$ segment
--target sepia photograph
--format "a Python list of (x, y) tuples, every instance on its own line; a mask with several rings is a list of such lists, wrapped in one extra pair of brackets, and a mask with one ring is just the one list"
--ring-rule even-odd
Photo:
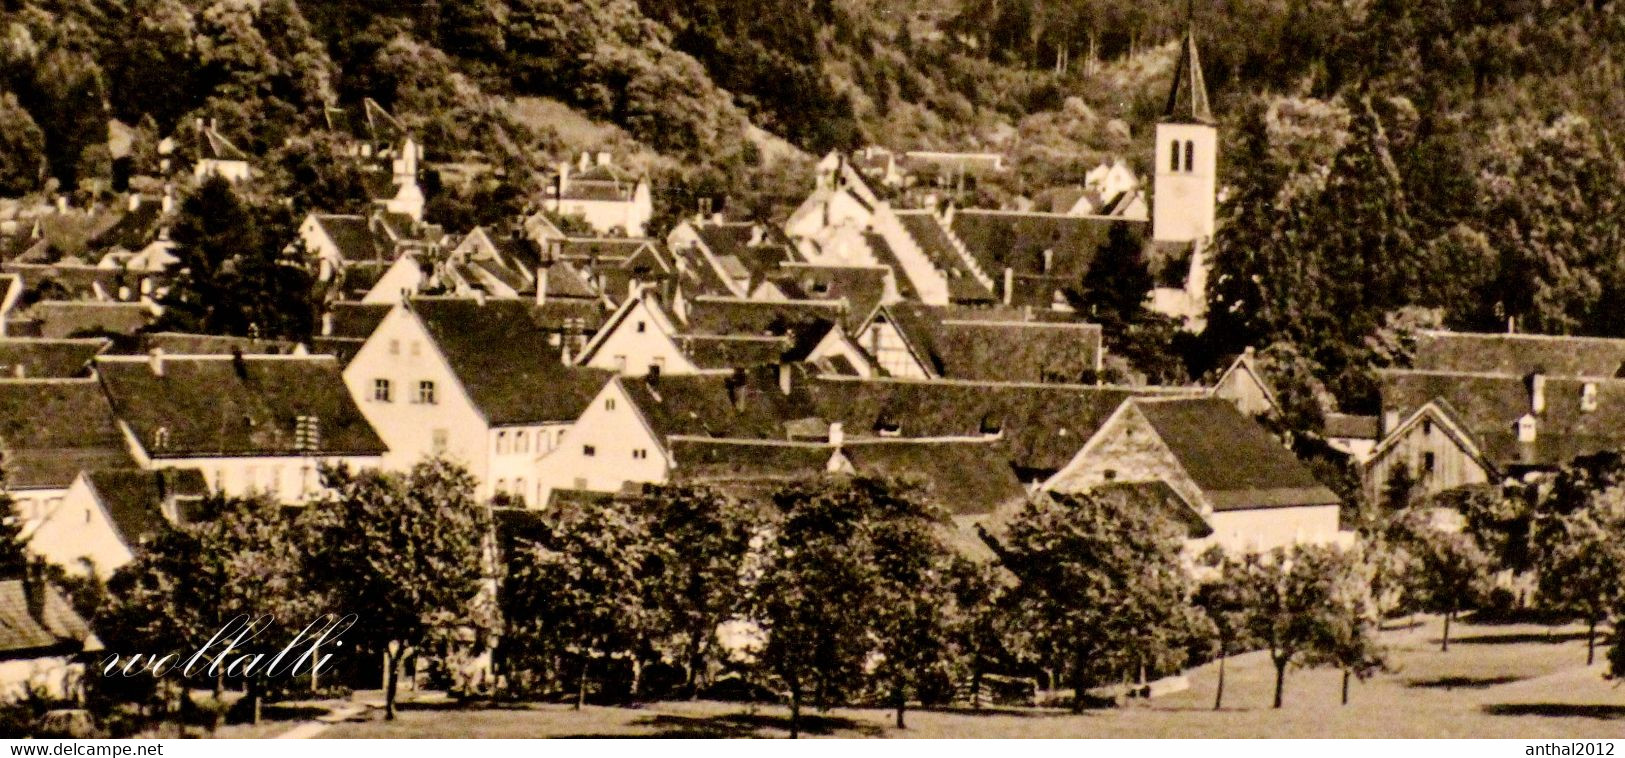
[(175, 755), (202, 739), (872, 738), (1121, 740), (1156, 757), (1199, 750), (1150, 740), (1253, 740), (1236, 752), (1301, 756), (1291, 739), (1507, 740), (1506, 755), (1611, 755), (1625, 721), (1625, 305), (1625, 98), (1625, 4), (1598, 0), (0, 0), (0, 737), (15, 755)]

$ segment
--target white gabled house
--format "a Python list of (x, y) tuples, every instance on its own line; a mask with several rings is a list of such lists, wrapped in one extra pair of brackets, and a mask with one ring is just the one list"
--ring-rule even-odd
[(167, 525), (185, 522), (185, 511), (207, 495), (207, 487), (201, 472), (195, 469), (103, 469), (79, 473), (62, 502), (50, 510), (28, 534), (28, 550), (74, 575), (92, 572), (102, 580), (133, 559), (138, 548)]
[(611, 371), (624, 376), (667, 375), (685, 375), (702, 371), (682, 347), (679, 338), (679, 328), (674, 317), (669, 315), (653, 289), (645, 287), (632, 297), (627, 299), (585, 346), (575, 362), (579, 365)]
[(344, 369), (344, 380), (362, 411), (390, 447), (384, 466), (403, 471), (428, 456), (442, 456), (466, 466), (478, 481), (479, 497), (505, 494), (529, 503), (537, 494), (533, 462), (537, 454), (553, 449), (610, 377), (607, 372), (565, 364), (564, 351), (576, 335), (569, 332), (574, 304), (537, 304), (527, 300), (412, 298), (395, 305)]

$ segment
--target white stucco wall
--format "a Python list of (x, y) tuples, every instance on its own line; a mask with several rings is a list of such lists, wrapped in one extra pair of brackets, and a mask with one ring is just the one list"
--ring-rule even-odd
[(590, 367), (614, 371), (622, 375), (635, 377), (648, 375), (650, 365), (659, 365), (662, 375), (684, 375), (696, 373), (698, 369), (683, 353), (672, 337), (663, 330), (667, 320), (653, 313), (647, 300), (636, 300), (631, 305), (631, 310), (593, 351), (586, 364)]
[(661, 446), (629, 400), (619, 381), (611, 381), (598, 395), (576, 423), (572, 425), (556, 448), (536, 458), (536, 475), (541, 487), (536, 505), (545, 503), (547, 495), (552, 489), (581, 489), (606, 492), (619, 491), (626, 482), (659, 483), (667, 481), (669, 466)]
[(573, 425), (569, 423), (557, 423), (498, 427), (490, 431), (489, 472), (493, 493), (504, 492), (520, 498), (530, 507), (535, 507), (542, 503), (543, 487), (537, 476), (537, 458), (555, 450), (564, 436)]
[(1324, 505), (1213, 512), (1206, 517), (1214, 533), (1206, 539), (1193, 541), (1193, 547), (1199, 552), (1214, 544), (1235, 552), (1262, 551), (1299, 544), (1346, 544), (1352, 536), (1352, 532), (1340, 532), (1338, 528), (1339, 508), (1335, 505)]
[[(391, 450), (382, 461), (387, 469), (405, 471), (426, 457), (438, 454), (463, 465), (480, 480), (480, 497), (489, 497), (491, 489), (487, 474), (488, 451), (492, 443), (484, 420), (418, 320), (405, 306), (398, 306), (389, 313), (344, 370), (344, 380), (362, 413)], [(417, 403), (418, 385), (423, 381), (434, 382), (436, 403)], [(392, 398), (387, 402), (373, 399), (376, 380), (389, 379)]]
[(98, 577), (105, 580), (118, 568), (132, 560), (132, 551), (119, 537), (104, 508), (99, 504), (82, 474), (76, 480), (60, 503), (45, 513), (29, 533), (28, 547), (31, 552), (75, 575), (84, 575), (82, 559), (88, 559), (94, 566)]

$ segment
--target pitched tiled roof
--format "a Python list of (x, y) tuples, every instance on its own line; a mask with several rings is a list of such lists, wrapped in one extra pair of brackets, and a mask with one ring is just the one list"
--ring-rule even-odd
[(941, 219), (933, 211), (898, 211), (896, 215), (900, 223), (934, 266), (945, 275), (949, 286), (951, 300), (955, 302), (995, 301), (995, 294), (975, 278), (957, 252)]
[(794, 344), (789, 337), (780, 336), (732, 335), (683, 335), (678, 341), (682, 349), (698, 367), (707, 369), (740, 367), (744, 368), (776, 364), (783, 360)]
[(124, 544), (134, 546), (167, 527), (169, 523), (163, 512), (163, 503), (174, 498), (196, 499), (208, 495), (208, 489), (201, 471), (193, 468), (147, 470), (131, 469), (106, 469), (87, 471), (86, 475), (100, 502), (107, 510), (113, 524)]
[(913, 283), (905, 273), (902, 263), (890, 245), (880, 233), (866, 232), (863, 235), (865, 243), (873, 253), (876, 261), (894, 272), (894, 279), (900, 298), (909, 301), (920, 301), (920, 296)]
[(93, 639), (86, 621), (75, 612), (72, 607), (56, 588), (47, 583), (43, 589), (43, 607), (37, 617), (29, 608), (28, 593), (23, 579), (0, 580), (0, 659), (16, 659), (51, 654), (74, 652), (85, 648), (87, 640)]
[(332, 333), (326, 336), (345, 338), (364, 339), (371, 336), (378, 326), (389, 313), (393, 306), (386, 304), (380, 304), (356, 302), (333, 302), (327, 307), (332, 315)]
[(376, 236), (367, 217), (356, 215), (341, 215), (315, 214), (315, 221), (331, 239), (343, 259), (350, 262), (387, 260), (393, 257), (393, 248), (384, 240)]
[(1002, 435), (1013, 466), (1028, 473), (1056, 471), (1066, 464), (1126, 398), (1137, 396), (1199, 395), (1202, 389), (1127, 388), (1107, 386), (953, 381), (865, 380), (821, 376), (808, 385), (820, 417), (844, 423), (847, 437), (876, 436), (884, 429), (894, 429), (903, 437), (974, 437), (994, 430)]
[(680, 481), (729, 485), (774, 483), (807, 480), (825, 473), (833, 456), (839, 454), (859, 475), (905, 479), (920, 486), (922, 497), (953, 515), (986, 514), (1024, 499), (1025, 491), (996, 442), (972, 440), (864, 440), (834, 446), (826, 442), (800, 442), (680, 437), (668, 444), (677, 463), (673, 473)]
[(829, 266), (794, 263), (781, 265), (775, 280), (782, 289), (789, 285), (797, 298), (819, 300), (845, 300), (848, 304), (843, 326), (853, 332), (872, 314), (884, 298), (886, 277), (892, 270), (881, 266)]
[(825, 443), (761, 440), (690, 438), (670, 439), (668, 448), (676, 462), (673, 474), (678, 481), (694, 483), (731, 483), (749, 481), (799, 481), (824, 473), (835, 449)]
[[(1148, 234), (1147, 224), (1106, 217), (1085, 217), (1054, 214), (969, 209), (957, 211), (951, 222), (951, 228), (980, 266), (996, 282), (1001, 282), (1004, 270), (1010, 268), (1017, 283), (1009, 302), (1046, 308), (1053, 302), (1055, 290), (1078, 283), (1092, 264), (1099, 250), (1105, 245), (1113, 224), (1124, 224), (1138, 236)], [(1052, 251), (1050, 269), (1044, 269), (1044, 250)]]
[(146, 305), (138, 303), (83, 301), (41, 301), (29, 307), (24, 318), (35, 325), (34, 331), (39, 337), (51, 339), (71, 338), (89, 335), (114, 334), (132, 335), (150, 323), (154, 316)]
[(92, 359), (109, 347), (109, 341), (100, 338), (64, 340), (17, 338), (0, 338), (0, 377), (23, 378), (68, 378), (88, 376), (88, 368)]
[(838, 301), (809, 300), (793, 301), (766, 301), (724, 297), (700, 296), (693, 299), (687, 314), (689, 331), (698, 334), (771, 335), (779, 336), (791, 334), (805, 327), (822, 323), (839, 322), (847, 315), (847, 308)]
[[(882, 311), (936, 376), (966, 380), (1031, 382), (1050, 381), (1078, 383), (1090, 380), (1100, 362), (1103, 333), (1098, 325), (1080, 322), (1028, 321), (1022, 312), (1002, 308), (983, 315), (977, 309), (930, 306), (914, 303), (896, 303), (885, 307)], [(1010, 320), (998, 320), (1000, 313)]]
[(793, 387), (790, 395), (783, 394), (777, 380), (777, 369), (749, 371), (742, 370), (733, 375), (694, 375), (622, 380), (627, 392), (656, 433), (663, 439), (678, 436), (768, 440), (788, 439), (787, 422), (812, 416), (809, 399), (804, 389), (805, 379)]
[[(578, 268), (566, 261), (561, 261), (546, 268), (546, 294), (548, 298), (561, 298), (583, 300), (596, 302), (598, 295)], [(530, 294), (534, 294), (534, 286), (527, 288)]]
[[(1516, 422), (1531, 411), (1531, 382), (1527, 376), (1513, 374), (1402, 370), (1386, 370), (1378, 374), (1384, 414), (1397, 413), (1402, 420), (1430, 400), (1439, 399), (1453, 409), (1485, 455), (1499, 467), (1550, 467), (1564, 465), (1577, 456), (1625, 447), (1625, 380), (1596, 378), (1548, 377), (1544, 380), (1545, 409), (1536, 415), (1536, 436), (1533, 442), (1518, 442)], [(1594, 385), (1596, 408), (1586, 411), (1582, 399), (1587, 384)]]
[(408, 302), (413, 311), (420, 318), (461, 383), (490, 424), (496, 425), (575, 420), (609, 379), (611, 372), (563, 365), (560, 346), (551, 337), (563, 327), (559, 315), (570, 310), (551, 303), (540, 307), (527, 300), (478, 300), (457, 298), (415, 298)]
[[(1187, 528), (1187, 536), (1193, 539), (1205, 537), (1212, 533), (1211, 527), (1197, 510), (1164, 481), (1157, 480), (1144, 482), (1110, 482), (1092, 486), (1089, 491), (1110, 506), (1127, 509), (1134, 509), (1167, 517)], [(1069, 497), (1063, 493), (1050, 493), (1054, 497)]]
[[(261, 455), (378, 455), (386, 451), (385, 445), (355, 405), (342, 378), (337, 360), (330, 356), (252, 356), (163, 356), (161, 373), (156, 372), (152, 357), (106, 357), (97, 359), (97, 371), (118, 418), (127, 424), (150, 457), (196, 457)], [(319, 439), (312, 442), (299, 433), (301, 417), (319, 420)]]
[(199, 355), (203, 354), (228, 355), (238, 352), (246, 354), (281, 355), (294, 354), (301, 344), (286, 340), (275, 340), (213, 335), (164, 332), (143, 334), (140, 340), (141, 352), (149, 352), (154, 349), (161, 349), (167, 353), (177, 355)]
[(995, 440), (939, 440), (874, 439), (848, 442), (840, 449), (858, 474), (914, 480), (922, 486), (922, 496), (953, 515), (988, 514), (1019, 503), (1026, 498), (1026, 490), (1013, 470), (1003, 445)]
[(656, 244), (653, 240), (640, 238), (614, 238), (573, 237), (555, 242), (554, 254), (561, 258), (581, 262), (593, 260), (618, 263), (630, 257), (644, 246)]
[(1336, 438), (1363, 439), (1375, 440), (1381, 437), (1381, 419), (1377, 416), (1367, 416), (1336, 413), (1326, 414), (1325, 423), (1325, 433), (1327, 437)]
[(4, 449), (3, 468), (5, 485), (14, 488), (66, 489), (80, 472), (87, 469), (127, 467), (134, 465), (106, 397), (94, 379), (0, 381), (0, 445)]
[(1440, 331), (1424, 331), (1415, 335), (1413, 368), (1423, 370), (1504, 373), (1521, 375), (1536, 372), (1559, 376), (1616, 377), (1625, 376), (1625, 339), (1514, 334), (1468, 333)]
[(1245, 417), (1232, 402), (1218, 398), (1189, 398), (1181, 399), (1136, 399), (1135, 405), (1216, 511), (1338, 503), (1339, 498), (1319, 482), (1297, 458), (1257, 423)]

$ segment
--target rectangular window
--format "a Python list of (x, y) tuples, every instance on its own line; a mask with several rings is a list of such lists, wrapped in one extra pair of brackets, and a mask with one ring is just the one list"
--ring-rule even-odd
[(1180, 170), (1180, 144), (1177, 140), (1171, 143), (1171, 157), (1170, 170), (1176, 172)]
[(524, 498), (526, 491), (526, 481), (523, 477), (515, 479), (512, 494), (517, 498)]
[(1194, 172), (1194, 141), (1186, 141), (1185, 146), (1185, 172)]
[(398, 355), (400, 352), (400, 343), (398, 339), (391, 339), (389, 343), (389, 353), (392, 355)]
[(504, 431), (499, 431), (496, 436), (496, 453), (500, 455), (508, 453), (508, 434)]
[(392, 389), (391, 380), (387, 379), (375, 379), (374, 386), (373, 400), (377, 402), (392, 403)]
[(1432, 452), (1425, 452), (1423, 456), (1423, 471), (1426, 473), (1433, 473), (1435, 466), (1435, 454)]
[(627, 367), (627, 357), (624, 355), (615, 355), (613, 359), (614, 370), (619, 373), (624, 373)]
[(586, 457), (595, 457), (596, 453), (596, 448), (592, 445), (583, 445), (583, 455)]
[(418, 383), (417, 402), (420, 404), (436, 404), (436, 392), (435, 383), (430, 380), (423, 380)]
[(448, 431), (445, 429), (433, 429), (431, 437), (432, 443), (432, 450), (436, 453), (444, 453), (448, 447), (449, 441)]
[(613, 398), (608, 398), (605, 402), (605, 409), (611, 411), (615, 410), (616, 406), (615, 399)]
[(647, 449), (634, 449), (632, 452), (633, 459), (638, 460), (643, 460), (647, 458)]

